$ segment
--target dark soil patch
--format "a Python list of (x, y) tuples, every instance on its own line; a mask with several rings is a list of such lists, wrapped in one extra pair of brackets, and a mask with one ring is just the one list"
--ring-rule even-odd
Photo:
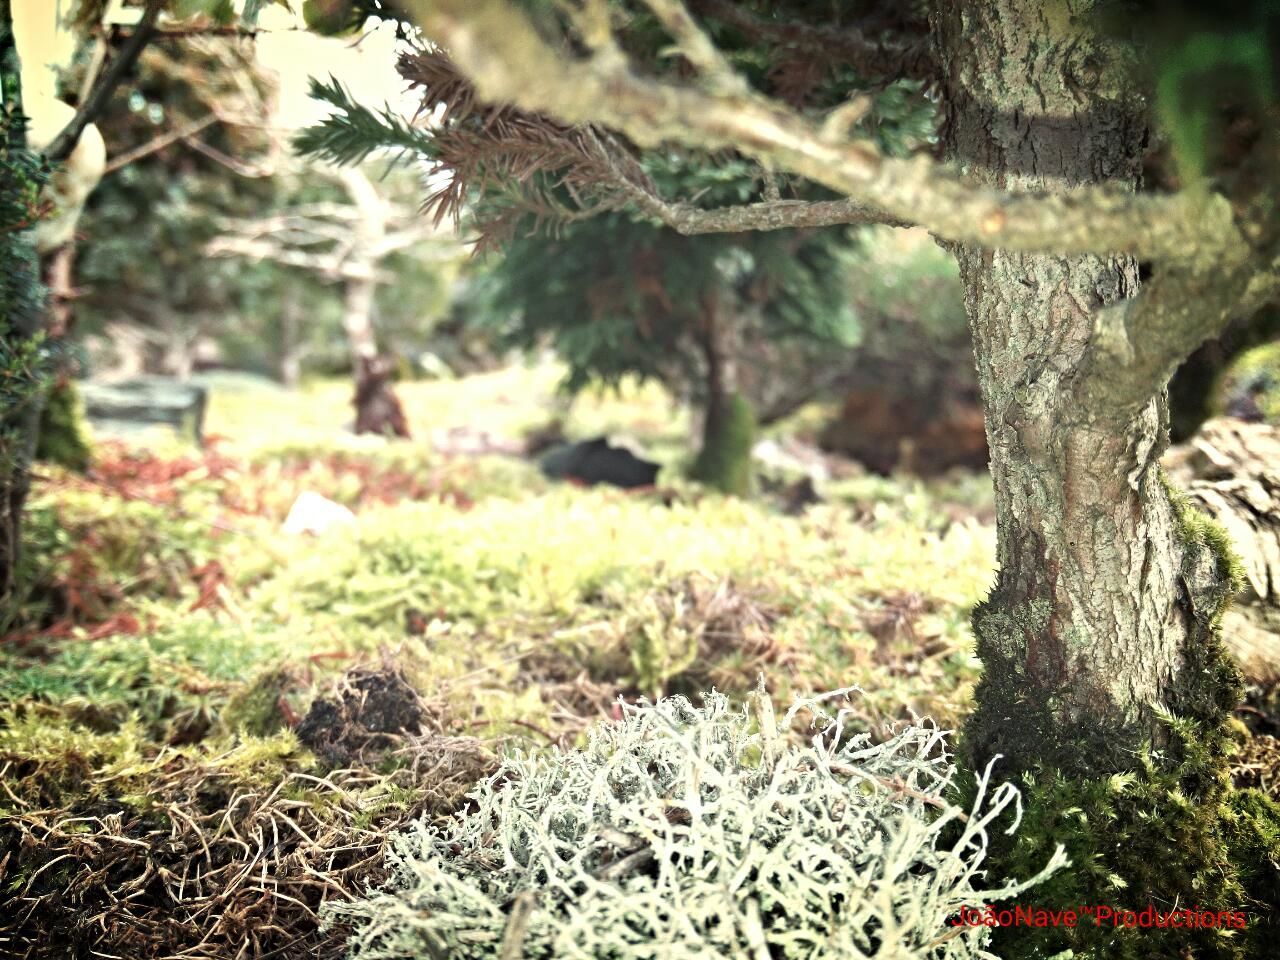
[(428, 707), (400, 669), (388, 662), (377, 668), (359, 668), (347, 674), (338, 682), (332, 698), (318, 698), (295, 730), (297, 737), (327, 763), (336, 766), (375, 762), (378, 755), (400, 744), (405, 737), (419, 734), (428, 718)]

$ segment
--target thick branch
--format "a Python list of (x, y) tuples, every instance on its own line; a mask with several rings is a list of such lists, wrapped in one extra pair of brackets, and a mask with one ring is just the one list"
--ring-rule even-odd
[(858, 201), (850, 199), (811, 202), (791, 200), (768, 201), (706, 210), (685, 203), (667, 203), (655, 195), (638, 190), (634, 193), (623, 189), (637, 207), (682, 235), (689, 236), (705, 234), (807, 228), (853, 224), (880, 224), (894, 226), (911, 226), (907, 222), (896, 219)]
[(113, 62), (101, 77), (95, 88), (79, 107), (70, 122), (54, 139), (44, 154), (52, 162), (59, 162), (66, 159), (77, 144), (84, 129), (100, 115), (118, 86), (132, 67), (155, 32), (156, 21), (164, 5), (164, 0), (150, 0), (139, 22)]
[(1125, 418), (1140, 408), (1167, 382), (1184, 359), (1207, 340), (1220, 334), (1232, 320), (1252, 315), (1280, 294), (1280, 257), (1273, 260), (1269, 266), (1247, 257), (1234, 261), (1204, 262), (1196, 269), (1164, 269), (1143, 286), (1140, 296), (1110, 305), (1097, 313), (1089, 360), (1081, 380), (1082, 410)]
[[(1192, 194), (1136, 195), (1119, 186), (1085, 186), (1066, 193), (1012, 193), (975, 185), (954, 170), (922, 156), (909, 159), (883, 159), (869, 141), (827, 139), (811, 120), (757, 95), (725, 95), (639, 76), (611, 59), (574, 59), (542, 40), (522, 13), (503, 0), (404, 0), (428, 34), (448, 46), (451, 58), (472, 78), (480, 95), (493, 103), (509, 103), (574, 124), (598, 124), (619, 130), (644, 147), (675, 141), (708, 149), (735, 149), (774, 167), (789, 170), (850, 197), (850, 203), (876, 210), (892, 220), (924, 226), (940, 238), (975, 245), (1060, 254), (1125, 252), (1151, 259), (1186, 260), (1220, 252), (1206, 245), (1202, 230), (1203, 199)], [(1237, 231), (1225, 239), (1233, 245), (1244, 243)]]
[(685, 236), (708, 234), (818, 227), (854, 224), (910, 225), (852, 199), (811, 202), (777, 198), (776, 180), (772, 181), (774, 196), (764, 202), (707, 209), (700, 208), (688, 203), (668, 201), (658, 193), (641, 167), (604, 132), (586, 128), (582, 131), (584, 147), (594, 162), (592, 168), (605, 178), (602, 184), (628, 201), (639, 210)]

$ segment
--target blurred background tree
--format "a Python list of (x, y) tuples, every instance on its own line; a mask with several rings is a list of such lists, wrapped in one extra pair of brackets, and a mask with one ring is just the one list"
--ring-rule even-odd
[[(857, 228), (783, 229), (765, 233), (712, 234), (670, 223), (670, 218), (763, 199), (822, 199), (822, 195), (736, 155), (676, 150), (641, 155), (613, 134), (593, 129), (566, 129), (516, 110), (483, 108), (440, 51), (421, 44), (400, 59), (400, 72), (422, 95), (422, 123), (412, 124), (355, 104), (338, 83), (316, 85), (315, 94), (335, 108), (332, 116), (297, 139), (301, 151), (338, 163), (358, 162), (377, 149), (393, 149), (435, 164), (440, 174), (425, 206), (439, 218), (452, 217), (467, 227), (481, 252), (501, 252), (483, 273), (472, 317), (503, 346), (534, 350), (549, 345), (569, 368), (564, 386), (572, 393), (593, 384), (617, 385), (627, 375), (658, 379), (702, 412), (702, 438), (690, 474), (722, 490), (743, 494), (750, 486), (750, 453), (758, 422), (779, 419), (823, 393), (854, 388), (889, 389), (889, 407), (913, 403), (918, 412), (907, 418), (881, 417), (881, 433), (897, 424), (890, 456), (871, 457), (877, 470), (913, 465), (898, 454), (903, 431), (932, 420), (951, 404), (941, 393), (976, 398), (954, 274), (941, 253), (928, 267), (953, 293), (936, 299), (947, 321), (906, 324), (911, 337), (923, 336), (940, 346), (910, 353), (921, 376), (885, 376), (877, 371), (900, 317), (886, 314), (873, 289), (851, 290), (854, 262), (867, 254)], [(885, 153), (900, 155), (932, 142), (934, 108), (918, 84), (907, 79), (872, 86), (842, 63), (838, 51), (815, 49), (812, 37), (799, 37), (781, 56), (759, 57), (758, 39), (730, 16), (716, 22), (731, 59), (757, 84), (793, 104), (829, 109), (845, 104), (841, 122), (868, 130)], [(666, 38), (652, 18), (629, 10), (625, 43), (655, 58)], [(981, 437), (960, 457), (934, 458), (949, 463), (986, 460)], [(883, 346), (857, 364), (855, 346), (865, 339)], [(677, 210), (663, 202), (663, 196), (693, 196), (693, 206)], [(865, 453), (837, 430), (830, 433), (831, 445)], [(934, 318), (940, 310), (920, 302)]]
[[(117, 378), (144, 372), (184, 376), (207, 365), (233, 367), (295, 383), (305, 372), (355, 372), (351, 339), (344, 334), (354, 297), (343, 307), (344, 278), (320, 269), (308, 270), (268, 257), (229, 259), (209, 256), (213, 243), (263, 218), (295, 216), (318, 206), (354, 210), (350, 190), (335, 175), (319, 176), (289, 155), (282, 124), (279, 81), (259, 58), (257, 38), (246, 30), (248, 5), (235, 25), (224, 28), (195, 10), (189, 20), (166, 20), (141, 54), (127, 90), (109, 102), (96, 121), (111, 150), (104, 177), (77, 225), (80, 252), (72, 276), (69, 243), (60, 288), (68, 308), (73, 302), (78, 330), (74, 349), (87, 374)], [(419, 349), (432, 320), (445, 312), (454, 256), (435, 247), (424, 256), (406, 243), (380, 253), (382, 277), (397, 276), (396, 284), (373, 283), (362, 311), (365, 343), (374, 344), (373, 324), (383, 329), (393, 352)], [(417, 199), (419, 176), (414, 170), (378, 170), (364, 180), (376, 204), (392, 204), (403, 221)], [(69, 100), (85, 85), (101, 47), (90, 29), (58, 87)], [(64, 415), (65, 404), (53, 403), (46, 421), (44, 452), (66, 463), (73, 418)], [(356, 242), (349, 253), (359, 257), (363, 248)], [(82, 22), (94, 22), (87, 7)]]
[(843, 352), (858, 343), (859, 329), (846, 295), (844, 263), (855, 248), (849, 230), (686, 237), (617, 212), (566, 226), (555, 235), (522, 234), (510, 242), (487, 276), (492, 295), (476, 319), (496, 335), (499, 343), (535, 350), (549, 343), (567, 366), (566, 389), (572, 393), (597, 383), (614, 386), (630, 375), (658, 380), (701, 412), (701, 445), (690, 469), (691, 476), (723, 491), (744, 495), (751, 489), (751, 453), (756, 434), (761, 387), (769, 372), (748, 367), (746, 344), (761, 341), (777, 344), (808, 339)]

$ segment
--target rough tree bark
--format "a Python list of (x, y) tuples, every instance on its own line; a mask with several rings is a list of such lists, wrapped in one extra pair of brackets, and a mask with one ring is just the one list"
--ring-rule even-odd
[[(1117, 401), (1097, 379), (1087, 354), (1099, 308), (1137, 293), (1139, 264), (1130, 256), (1058, 256), (958, 247), (959, 260), (983, 397), (996, 498), (999, 572), (996, 586), (973, 618), (984, 675), (968, 734), (970, 748), (979, 764), (999, 753), (1016, 769), (1039, 764), (1089, 774), (1127, 768), (1144, 739), (1165, 740), (1159, 713), (1201, 714), (1204, 680), (1196, 674), (1206, 649), (1205, 597), (1218, 589), (1226, 571), (1194, 568), (1208, 560), (1190, 555), (1157, 463), (1167, 441), (1167, 412), (1160, 394), (1138, 405)], [(938, 7), (934, 22), (937, 49), (947, 72), (948, 150), (970, 175), (1005, 189), (1063, 191), (1100, 181), (1136, 187), (1146, 140), (1145, 107), (1125, 82), (1126, 48), (1082, 33), (1093, 3), (1045, 4), (1038, 0), (967, 0)]]

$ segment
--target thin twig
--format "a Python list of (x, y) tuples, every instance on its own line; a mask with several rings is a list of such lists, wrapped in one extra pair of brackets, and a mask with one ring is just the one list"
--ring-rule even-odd
[(203, 118), (176, 130), (164, 134), (133, 149), (121, 154), (109, 161), (104, 170), (104, 176), (157, 152), (180, 140), (191, 137), (217, 122), (218, 118), (216, 114), (210, 114)]

